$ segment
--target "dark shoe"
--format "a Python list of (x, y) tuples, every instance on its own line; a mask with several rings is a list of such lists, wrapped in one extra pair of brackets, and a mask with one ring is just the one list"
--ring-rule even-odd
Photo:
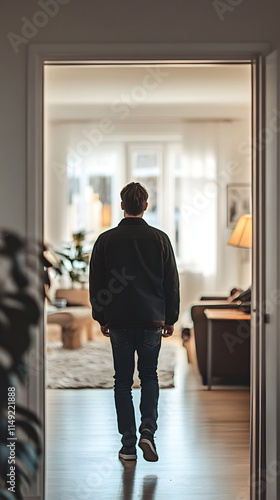
[(137, 459), (136, 448), (135, 446), (123, 446), (119, 452), (119, 458), (123, 460), (130, 461), (134, 461)]
[(153, 434), (151, 432), (147, 431), (144, 430), (141, 434), (138, 445), (142, 450), (143, 452), (144, 459), (151, 462), (155, 462), (158, 461), (158, 456), (155, 445), (154, 440)]

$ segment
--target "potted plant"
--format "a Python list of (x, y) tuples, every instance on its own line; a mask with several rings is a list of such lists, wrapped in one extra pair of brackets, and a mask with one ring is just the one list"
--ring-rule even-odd
[(83, 245), (85, 238), (85, 231), (81, 231), (73, 234), (73, 242), (69, 245), (65, 246), (64, 252), (59, 251), (55, 251), (60, 257), (60, 265), (62, 269), (64, 267), (69, 274), (72, 283), (74, 289), (75, 284), (79, 284), (83, 286), (87, 282), (87, 277), (86, 273), (88, 269), (89, 261), (89, 254), (84, 252)]
[(85, 251), (84, 246), (86, 231), (81, 231), (73, 234), (73, 240), (71, 244), (65, 246), (64, 251), (54, 251), (60, 257), (59, 264), (61, 270), (65, 269), (70, 277), (72, 287), (68, 289), (64, 288), (61, 288), (56, 291), (56, 299), (66, 298), (68, 305), (79, 305), (90, 306), (88, 290), (86, 286), (88, 279), (88, 273), (90, 253)]
[[(38, 324), (46, 292), (46, 287), (50, 286), (48, 270), (52, 266), (44, 255), (45, 248), (28, 242), (14, 233), (3, 230), (0, 234), (0, 266), (1, 270), (0, 289), (0, 348), (1, 352), (0, 363), (0, 469), (0, 498), (6, 500), (23, 500), (23, 486), (30, 483), (38, 468), (40, 456), (42, 452), (43, 442), (40, 420), (35, 414), (17, 402), (17, 394), (27, 382), (28, 368), (26, 361), (26, 355), (32, 343), (34, 332), (34, 327)], [(34, 288), (39, 283), (39, 290)]]

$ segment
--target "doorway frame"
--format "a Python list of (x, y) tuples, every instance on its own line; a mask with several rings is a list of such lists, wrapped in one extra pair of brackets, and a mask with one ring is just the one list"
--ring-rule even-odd
[[(263, 85), (264, 79), (264, 58), (272, 51), (270, 43), (190, 44), (151, 44), (30, 44), (28, 48), (27, 69), (27, 156), (26, 179), (26, 237), (43, 243), (44, 212), (44, 64), (73, 64), (132, 63), (149, 63), (153, 64), (178, 63), (250, 63), (252, 67), (252, 108), (253, 112), (252, 125), (252, 190), (254, 222), (253, 231), (253, 282), (252, 307), (254, 319), (251, 335), (250, 438), (250, 500), (262, 500), (266, 497), (256, 487), (262, 479), (262, 472), (265, 468), (265, 437), (264, 433), (265, 417), (264, 342), (263, 344), (264, 326), (263, 312), (258, 305), (262, 304), (264, 276), (264, 247), (262, 238), (264, 233), (264, 222), (258, 206), (264, 206), (265, 201), (264, 184), (264, 147), (261, 154), (255, 145), (260, 131), (264, 126), (264, 111), (265, 101)], [(43, 430), (45, 443), (45, 318), (42, 314), (34, 346), (39, 360), (42, 360), (42, 368), (30, 377), (27, 393), (27, 406), (40, 416), (44, 426)], [(36, 480), (29, 493), (33, 500), (41, 500), (45, 498), (46, 488), (45, 452)]]

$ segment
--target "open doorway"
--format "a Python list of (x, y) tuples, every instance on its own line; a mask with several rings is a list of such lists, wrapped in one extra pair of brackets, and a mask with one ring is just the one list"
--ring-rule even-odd
[[(239, 215), (250, 212), (251, 159), (250, 147), (251, 125), (251, 69), (249, 64), (168, 64), (159, 66), (150, 64), (108, 65), (98, 66), (45, 66), (46, 151), (45, 174), (45, 240), (61, 252), (63, 243), (68, 244), (72, 235), (86, 230), (85, 254), (89, 253), (92, 245), (99, 233), (117, 224), (122, 216), (119, 205), (119, 192), (122, 186), (131, 180), (140, 180), (150, 191), (150, 210), (147, 214), (147, 222), (169, 233), (175, 251), (180, 272), (181, 292), (181, 315), (176, 332), (179, 339), (182, 327), (188, 326), (190, 306), (199, 296), (220, 292), (229, 294), (233, 288), (246, 289), (251, 283), (250, 251), (226, 246)], [(247, 455), (249, 468), (249, 414), (246, 410), (249, 406), (249, 398), (243, 390), (237, 403), (242, 410), (238, 417), (242, 421), (247, 418), (248, 451)], [(214, 440), (210, 443), (222, 453), (223, 442)], [(236, 493), (248, 493), (249, 484), (240, 486)], [(211, 494), (224, 493), (223, 487), (216, 485)], [(104, 485), (104, 471), (100, 469), (97, 478)], [(195, 400), (194, 405), (202, 405), (206, 409), (205, 400)], [(160, 496), (161, 487), (157, 484), (153, 494)], [(166, 396), (166, 415), (172, 411)], [(87, 494), (95, 494), (91, 481)], [(182, 453), (181, 459), (189, 461), (191, 457)], [(69, 281), (57, 287), (70, 288)], [(182, 426), (187, 405), (182, 411)], [(197, 486), (198, 476), (193, 483), (194, 491)], [(176, 399), (170, 395), (170, 400), (176, 405)], [(221, 411), (224, 405), (223, 401), (218, 404)], [(97, 416), (94, 425), (98, 425)]]

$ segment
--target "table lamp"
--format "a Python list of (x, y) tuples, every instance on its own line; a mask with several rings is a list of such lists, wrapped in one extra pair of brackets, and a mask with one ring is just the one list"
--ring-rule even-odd
[(245, 214), (240, 217), (236, 225), (228, 242), (228, 245), (235, 246), (241, 248), (252, 248), (252, 214)]
[[(241, 248), (252, 248), (252, 214), (245, 214), (240, 217), (236, 225), (228, 242), (228, 246), (229, 245)], [(240, 309), (244, 311), (249, 313), (251, 309), (251, 302), (250, 304), (251, 296), (251, 287), (240, 294), (238, 298), (241, 302)]]

